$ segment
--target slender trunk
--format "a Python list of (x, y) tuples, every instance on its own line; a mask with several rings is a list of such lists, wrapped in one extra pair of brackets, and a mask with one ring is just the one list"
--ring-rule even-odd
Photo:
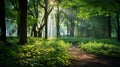
[(42, 31), (38, 33), (38, 37), (42, 37)]
[(1, 32), (0, 39), (4, 42), (6, 42), (6, 29), (5, 16), (5, 0), (1, 0), (0, 3), (0, 10), (1, 8), (0, 17), (0, 25), (1, 31), (0, 34)]
[(34, 37), (37, 37), (37, 29), (36, 31), (37, 24), (35, 22), (33, 31), (34, 33)]
[(90, 29), (87, 28), (86, 30), (87, 36), (88, 39), (90, 36)]
[(73, 37), (74, 37), (74, 22), (73, 21), (69, 21), (71, 22), (70, 32), (70, 36)]
[(120, 43), (120, 26), (119, 17), (119, 13), (117, 11), (116, 15), (117, 25), (117, 39)]
[(81, 36), (78, 34), (80, 34), (79, 27), (79, 23), (77, 19), (77, 36)]
[(108, 30), (107, 34), (108, 32), (108, 36), (106, 37), (111, 38), (111, 31), (112, 33), (111, 26), (112, 28), (111, 23), (111, 17), (109, 16), (108, 15), (107, 20)]
[(48, 0), (44, 0), (45, 4), (45, 18), (44, 23), (45, 21), (45, 39), (49, 38), (48, 37)]
[(18, 26), (17, 31), (17, 36), (19, 39), (20, 35), (20, 18), (19, 20), (20, 16), (20, 11), (18, 9), (17, 14), (18, 12), (17, 23), (17, 28)]
[(44, 32), (42, 32), (44, 27), (46, 24), (44, 22), (43, 26), (42, 24), (40, 28), (38, 28), (38, 37), (42, 37), (42, 33)]
[(16, 4), (15, 0), (10, 0), (10, 1), (12, 5), (13, 7), (14, 5), (14, 8), (17, 12), (17, 16), (18, 14), (17, 19), (17, 36), (19, 39), (20, 35), (20, 24), (19, 23), (20, 19), (19, 21), (20, 15), (20, 13), (18, 5), (18, 0)]
[(34, 23), (33, 28), (32, 26), (31, 36), (35, 35), (33, 36), (36, 37), (37, 37), (37, 33), (36, 29), (37, 23)]
[[(46, 16), (44, 22), (45, 20), (45, 39), (49, 38), (48, 37), (48, 16)], [(47, 14), (46, 13), (46, 15), (47, 15)]]
[(38, 6), (39, 0), (34, 0), (34, 6), (35, 18), (35, 22), (32, 29), (31, 34), (31, 36), (34, 35), (34, 37), (38, 37), (38, 33), (39, 34), (36, 29), (37, 28), (38, 16), (39, 16), (38, 11)]
[(19, 34), (20, 32), (20, 37), (19, 42), (20, 44), (24, 44), (27, 43), (27, 19), (26, 21), (27, 13), (27, 0), (19, 0), (19, 4), (20, 14), (20, 30)]
[(69, 23), (67, 23), (67, 24), (67, 35), (68, 37), (70, 32)]
[(59, 26), (60, 20), (60, 16), (59, 18), (60, 14), (59, 9), (59, 5), (57, 5), (57, 15), (56, 20), (57, 20), (56, 24), (57, 30), (57, 37), (60, 37), (60, 24)]

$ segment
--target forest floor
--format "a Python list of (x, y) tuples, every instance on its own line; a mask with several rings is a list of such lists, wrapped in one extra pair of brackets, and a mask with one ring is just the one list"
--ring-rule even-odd
[(73, 45), (69, 47), (71, 48), (68, 49), (69, 53), (69, 55), (72, 59), (71, 60), (71, 65), (70, 63), (69, 67), (120, 67), (120, 59), (116, 59), (104, 57), (101, 57), (94, 54), (88, 53), (84, 51), (80, 50), (80, 49), (77, 45)]

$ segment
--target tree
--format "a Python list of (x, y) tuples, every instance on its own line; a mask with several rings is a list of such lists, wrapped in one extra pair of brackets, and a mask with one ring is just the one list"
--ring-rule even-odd
[[(39, 7), (39, 3), (40, 1), (39, 0), (29, 0), (29, 2), (28, 2), (28, 15), (29, 15), (29, 17), (32, 17), (33, 19), (31, 19), (35, 21), (29, 24), (32, 24), (32, 31), (31, 31), (31, 36), (37, 37), (39, 32), (36, 30), (37, 29), (37, 25), (38, 25), (39, 12), (40, 13), (40, 11), (39, 8), (41, 8)], [(32, 23), (33, 23), (33, 24)]]
[(117, 25), (117, 39), (120, 43), (120, 24), (119, 17), (119, 13), (117, 11), (116, 15)]
[(56, 28), (57, 32), (56, 34), (58, 38), (59, 36), (60, 38), (60, 24), (59, 26), (60, 22), (60, 9), (59, 5), (61, 2), (61, 0), (57, 0), (56, 3), (57, 1), (57, 10), (56, 14), (57, 12), (56, 17), (56, 26), (57, 30)]
[(0, 27), (1, 33), (0, 31), (1, 36), (0, 34), (0, 39), (4, 42), (6, 42), (6, 29), (5, 16), (5, 0), (0, 0), (0, 10), (1, 8), (0, 17)]
[[(112, 32), (111, 17), (114, 12), (115, 15), (115, 11), (120, 9), (116, 8), (117, 7), (118, 7), (119, 1), (120, 0), (115, 0), (115, 1), (113, 0), (103, 0), (105, 1), (99, 0), (70, 0), (72, 1), (68, 0), (66, 1), (63, 2), (64, 6), (66, 6), (70, 8), (73, 8), (74, 10), (74, 11), (78, 12), (78, 16), (79, 18), (88, 19), (91, 17), (97, 16), (101, 16), (102, 15), (107, 17), (107, 21), (106, 19), (107, 23), (106, 21), (108, 28), (107, 27), (108, 31), (107, 29), (108, 35), (108, 36), (110, 39)], [(117, 1), (117, 3), (116, 3), (114, 2)], [(106, 6), (103, 5), (106, 4)], [(117, 6), (115, 6), (116, 4), (117, 4)], [(113, 9), (114, 8), (116, 9)]]
[(120, 23), (119, 18), (120, 6), (120, 0), (114, 0), (115, 2), (114, 1), (115, 4), (115, 8), (114, 10), (116, 14), (117, 28), (117, 39), (120, 43)]
[(75, 30), (74, 32), (75, 26), (75, 20), (77, 19), (76, 12), (72, 11), (74, 10), (70, 8), (65, 10), (67, 11), (66, 14), (66, 18), (68, 19), (68, 23), (69, 29), (68, 27), (70, 34), (71, 35), (69, 36), (74, 37), (74, 34)]
[(111, 38), (112, 29), (111, 20), (111, 16), (110, 15), (106, 17), (106, 19), (108, 27), (107, 30), (108, 28), (108, 36), (106, 37)]
[(17, 19), (17, 28), (18, 26), (17, 31), (17, 36), (19, 39), (20, 35), (19, 37), (20, 33), (20, 19), (19, 21), (20, 15), (19, 17), (20, 13), (18, 2), (20, 0), (10, 0), (10, 2), (14, 8), (14, 10), (18, 11), (17, 12), (17, 16), (16, 21)]
[(57, 12), (56, 17), (56, 26), (57, 30), (56, 28), (57, 32), (56, 34), (58, 38), (60, 35), (60, 24), (59, 26), (60, 22), (60, 13), (59, 2), (57, 2), (57, 10), (56, 14)]
[(45, 6), (44, 10), (45, 12), (45, 17), (44, 21), (45, 25), (45, 37), (47, 40), (48, 36), (48, 0), (44, 0)]
[[(43, 0), (43, 4), (40, 3), (40, 6), (44, 9), (44, 15), (42, 20), (44, 21), (43, 25), (39, 28), (39, 31), (41, 31), (41, 29), (43, 29), (43, 27), (45, 26), (45, 39), (47, 39), (48, 38), (48, 18), (51, 12), (52, 12), (52, 9), (53, 9), (53, 3), (54, 3), (54, 0)], [(43, 5), (44, 4), (44, 5)]]
[(24, 44), (27, 43), (27, 19), (26, 21), (27, 13), (27, 0), (19, 0), (19, 4), (20, 14), (20, 30), (19, 34), (20, 32), (20, 37), (19, 42), (20, 44)]

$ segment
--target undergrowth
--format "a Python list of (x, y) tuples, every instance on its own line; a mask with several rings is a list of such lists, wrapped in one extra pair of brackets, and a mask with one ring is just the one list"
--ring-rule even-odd
[(85, 38), (75, 37), (60, 37), (62, 38), (58, 38), (66, 42), (73, 43), (74, 44), (85, 43), (92, 42), (97, 41), (95, 42), (101, 43), (99, 42), (110, 44), (120, 44), (120, 42), (119, 42), (115, 39), (111, 39), (107, 38), (103, 39), (89, 38)]
[(90, 53), (93, 53), (101, 56), (113, 58), (120, 58), (120, 42), (118, 42), (118, 41), (114, 39), (110, 39), (106, 38), (107, 39), (101, 39), (89, 38), (85, 38), (71, 37), (61, 37), (60, 39), (65, 41), (66, 42), (67, 42), (78, 45), (80, 48), (81, 49)]
[(80, 49), (82, 49), (88, 52), (93, 53), (98, 55), (103, 56), (114, 58), (120, 58), (120, 44), (114, 44), (104, 43), (101, 41), (102, 42), (98, 42), (94, 41), (94, 42), (83, 43), (79, 44)]
[[(65, 43), (65, 42), (61, 40), (57, 40), (53, 39), (47, 40), (36, 38), (29, 38), (28, 41), (29, 42), (25, 45), (19, 45), (11, 40), (9, 40), (11, 44), (12, 44), (12, 41), (13, 43), (13, 45), (9, 46), (10, 47), (6, 46), (4, 45), (6, 44), (0, 45), (0, 67), (61, 67), (65, 66), (69, 64), (69, 56), (67, 52), (67, 48), (69, 47), (69, 43)], [(18, 40), (13, 38), (13, 40), (17, 41)]]

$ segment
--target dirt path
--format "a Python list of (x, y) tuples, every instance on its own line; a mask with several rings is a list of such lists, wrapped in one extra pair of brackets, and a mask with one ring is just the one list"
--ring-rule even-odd
[(69, 67), (120, 67), (120, 61), (117, 60), (117, 61), (114, 59), (108, 59), (99, 57), (93, 54), (90, 54), (83, 51), (78, 48), (78, 46), (72, 46), (68, 49), (69, 53), (69, 54), (72, 59), (71, 58), (71, 63)]

